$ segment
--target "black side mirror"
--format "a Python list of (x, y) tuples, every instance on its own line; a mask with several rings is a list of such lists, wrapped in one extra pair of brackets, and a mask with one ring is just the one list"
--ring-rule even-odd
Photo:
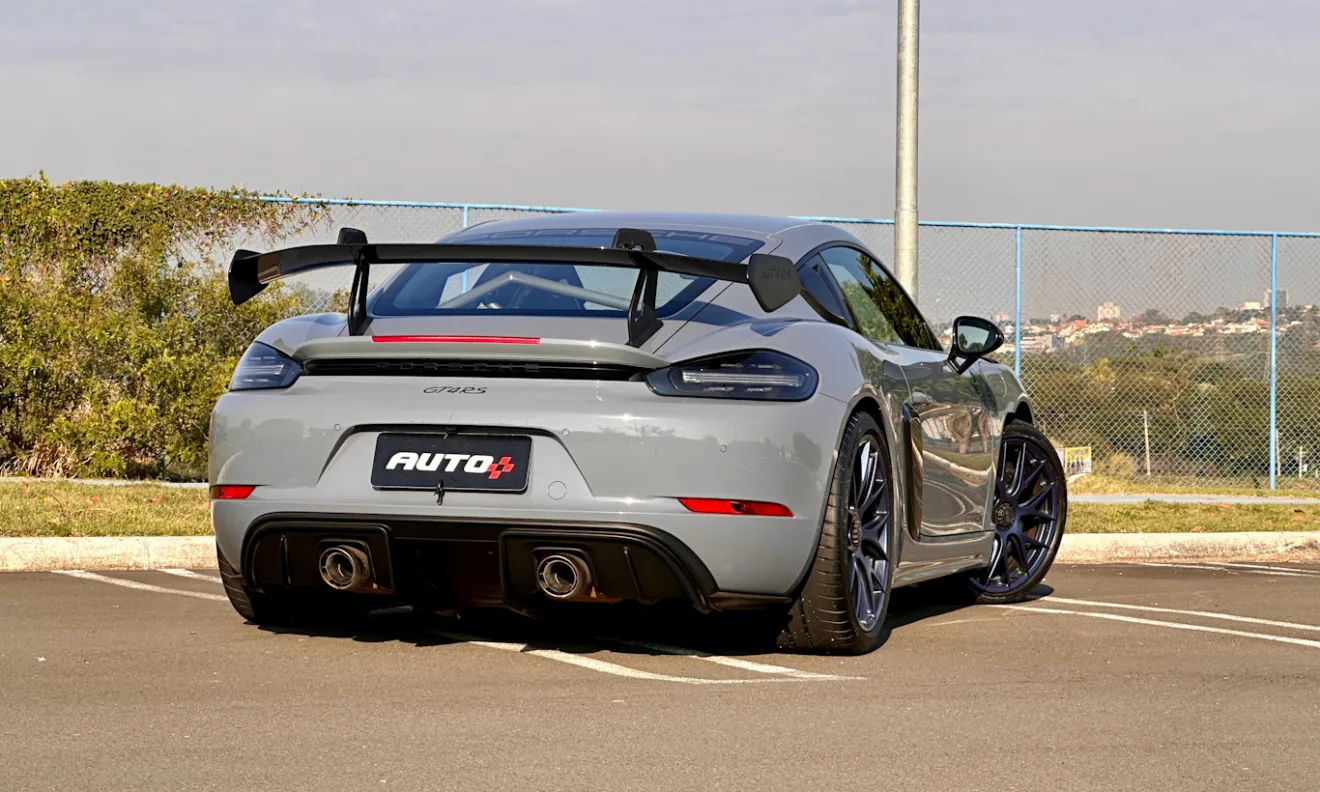
[(962, 316), (954, 320), (952, 328), (952, 339), (949, 358), (959, 373), (966, 371), (975, 361), (993, 352), (1002, 346), (1005, 341), (1004, 335), (997, 325), (983, 318), (971, 316)]

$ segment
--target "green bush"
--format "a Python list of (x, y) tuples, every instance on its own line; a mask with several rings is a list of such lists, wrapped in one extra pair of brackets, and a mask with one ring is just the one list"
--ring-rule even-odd
[(229, 302), (224, 272), (214, 262), (226, 260), (235, 237), (258, 235), (270, 240), (310, 228), (318, 219), (318, 205), (260, 202), (248, 191), (100, 182), (50, 183), (43, 179), (0, 180), (0, 470), (31, 475), (197, 477), (204, 475), (209, 412), (243, 349), (268, 323), (305, 311), (294, 291), (277, 288), (237, 309)]

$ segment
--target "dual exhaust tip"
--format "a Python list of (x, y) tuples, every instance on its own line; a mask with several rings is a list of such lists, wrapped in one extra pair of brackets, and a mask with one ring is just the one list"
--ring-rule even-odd
[(319, 560), (319, 572), (324, 583), (331, 588), (340, 591), (356, 591), (372, 587), (371, 565), (368, 555), (362, 547), (350, 544), (340, 544), (328, 547), (322, 551)]
[[(541, 593), (555, 600), (573, 600), (587, 597), (593, 589), (593, 579), (590, 568), (585, 558), (572, 552), (552, 552), (541, 557), (536, 568), (536, 584)], [(373, 587), (371, 564), (365, 549), (353, 544), (335, 544), (324, 549), (319, 558), (319, 571), (322, 581), (332, 589), (346, 592), (359, 591)]]
[(541, 557), (536, 569), (536, 580), (538, 588), (544, 595), (557, 600), (572, 600), (585, 597), (592, 590), (593, 582), (590, 568), (584, 558), (574, 553), (556, 552)]

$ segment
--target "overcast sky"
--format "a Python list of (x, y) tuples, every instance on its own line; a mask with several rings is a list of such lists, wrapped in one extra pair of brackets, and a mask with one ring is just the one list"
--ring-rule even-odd
[[(0, 0), (0, 176), (46, 173), (55, 179), (101, 178), (252, 187), (365, 198), (889, 217), (893, 211), (895, 4), (892, 0), (315, 0)], [(1320, 230), (1320, 3), (1297, 0), (927, 0), (923, 8), (921, 94), (921, 211), (924, 219), (1079, 224)]]

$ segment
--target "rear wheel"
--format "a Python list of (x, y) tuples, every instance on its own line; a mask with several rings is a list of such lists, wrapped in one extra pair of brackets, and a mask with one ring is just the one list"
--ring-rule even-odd
[(978, 603), (998, 604), (1022, 601), (1045, 577), (1056, 555), (1064, 533), (1067, 509), (1066, 476), (1057, 452), (1041, 432), (1029, 424), (1014, 422), (1005, 427), (1001, 444), (993, 518), (996, 535), (988, 568), (970, 576), (969, 581)]
[(849, 419), (836, 461), (818, 547), (802, 593), (790, 610), (790, 619), (779, 640), (780, 648), (813, 651), (858, 654), (870, 651), (883, 643), (885, 617), (890, 599), (897, 538), (892, 528), (892, 489), (888, 451), (882, 431), (872, 417), (861, 412)]

